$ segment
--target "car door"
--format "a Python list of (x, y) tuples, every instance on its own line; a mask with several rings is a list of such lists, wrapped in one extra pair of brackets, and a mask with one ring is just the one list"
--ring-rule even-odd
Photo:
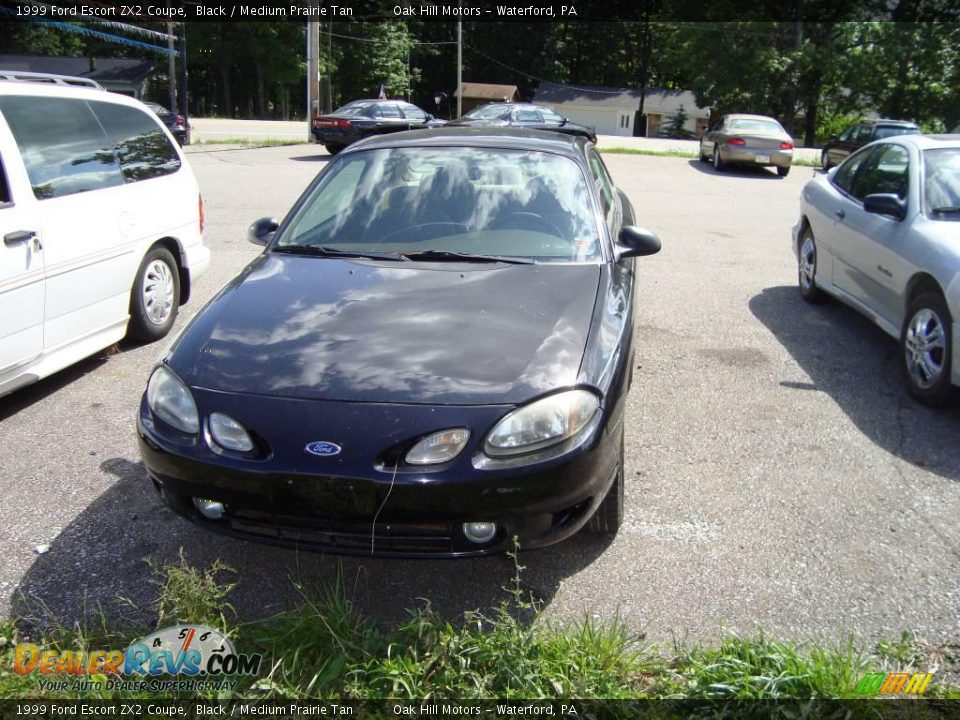
[(17, 154), (12, 136), (0, 117), (0, 219), (0, 352), (0, 391), (4, 382), (17, 374), (16, 369), (35, 359), (42, 352), (45, 284), (42, 241), (35, 206), (26, 176)]
[[(840, 286), (895, 328), (899, 328), (902, 311), (900, 297), (910, 275), (910, 266), (903, 255), (906, 248), (909, 221), (869, 212), (864, 209), (863, 200), (868, 194), (896, 194), (902, 202), (908, 202), (910, 183), (915, 182), (916, 163), (907, 147), (894, 143), (884, 143), (874, 147), (857, 172), (838, 227), (839, 249), (843, 259), (841, 270)], [(917, 208), (908, 206), (907, 213), (915, 213)]]
[(711, 156), (717, 143), (726, 119), (725, 115), (714, 122), (703, 135), (701, 140), (702, 144), (702, 154), (707, 157)]
[(379, 133), (389, 133), (410, 129), (410, 124), (401, 111), (399, 104), (395, 102), (384, 102), (378, 104), (382, 118), (378, 119)]
[(44, 306), (44, 352), (52, 352), (101, 333), (114, 330), (126, 323), (130, 289), (128, 266), (136, 245), (131, 219), (124, 223), (124, 209), (113, 191), (125, 183), (111, 143), (86, 101), (74, 98), (33, 96), (0, 96), (0, 107), (19, 148), (36, 203), (42, 239), (46, 282)]

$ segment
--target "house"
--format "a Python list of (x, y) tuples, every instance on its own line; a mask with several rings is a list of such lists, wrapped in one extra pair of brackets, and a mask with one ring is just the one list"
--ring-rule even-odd
[(84, 78), (94, 80), (110, 91), (141, 99), (146, 91), (147, 81), (154, 68), (153, 61), (130, 58), (105, 58), (59, 57), (8, 54), (0, 56), (0, 69), (13, 71), (45, 73)]
[[(710, 109), (698, 107), (694, 94), (690, 91), (652, 88), (645, 91), (591, 86), (573, 86), (541, 82), (532, 102), (551, 108), (574, 122), (594, 127), (597, 133), (609, 135), (656, 137), (670, 126), (672, 119), (682, 111), (686, 116), (683, 127), (693, 137), (700, 138), (709, 123)], [(639, 117), (640, 97), (644, 97), (643, 117)]]
[(519, 94), (518, 87), (514, 85), (505, 85), (481, 83), (472, 83), (464, 82), (461, 87), (462, 91), (461, 95), (462, 113), (464, 114), (479, 106), (494, 102), (514, 102), (518, 100)]

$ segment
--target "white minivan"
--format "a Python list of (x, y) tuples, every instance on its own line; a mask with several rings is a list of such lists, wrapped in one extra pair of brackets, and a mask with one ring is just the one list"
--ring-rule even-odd
[(210, 264), (210, 251), (203, 243), (203, 204), (197, 183), (176, 142), (152, 112), (136, 100), (97, 89), (0, 79), (0, 360), (0, 396), (49, 375), (126, 337), (141, 341), (157, 340), (170, 332), (180, 305), (188, 300), (193, 282)]

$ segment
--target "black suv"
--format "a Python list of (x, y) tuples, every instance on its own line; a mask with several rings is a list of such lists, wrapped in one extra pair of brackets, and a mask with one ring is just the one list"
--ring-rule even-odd
[(882, 119), (862, 121), (845, 129), (839, 136), (832, 137), (823, 147), (821, 161), (823, 170), (826, 171), (839, 164), (849, 155), (858, 149), (873, 141), (898, 135), (915, 134), (920, 132), (919, 127), (914, 123), (906, 121)]

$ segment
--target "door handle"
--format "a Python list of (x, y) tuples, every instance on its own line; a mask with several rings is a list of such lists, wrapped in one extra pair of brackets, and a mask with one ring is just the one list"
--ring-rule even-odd
[(28, 230), (12, 231), (4, 235), (4, 244), (7, 246), (11, 246), (32, 241), (38, 238), (35, 231)]
[(843, 219), (845, 218), (845, 211), (841, 209), (835, 212), (836, 217), (842, 220)]

